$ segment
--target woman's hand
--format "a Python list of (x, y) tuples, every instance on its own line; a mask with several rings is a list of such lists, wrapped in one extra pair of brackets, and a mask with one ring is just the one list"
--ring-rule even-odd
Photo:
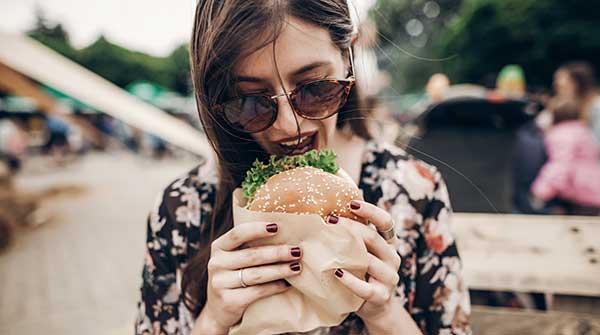
[(338, 268), (334, 273), (339, 280), (355, 294), (366, 301), (356, 313), (363, 320), (370, 334), (394, 334), (403, 329), (403, 334), (421, 334), (416, 325), (404, 309), (400, 300), (394, 297), (399, 279), (398, 271), (402, 261), (395, 248), (396, 234), (386, 241), (378, 232), (388, 231), (393, 228), (393, 222), (389, 213), (384, 210), (364, 201), (351, 201), (350, 206), (353, 213), (373, 224), (376, 229), (353, 220), (331, 216), (327, 219), (329, 223), (338, 223), (341, 219), (362, 236), (368, 251), (369, 262), (366, 281), (356, 277), (351, 273)]
[(211, 246), (211, 255), (208, 265), (207, 301), (195, 324), (193, 333), (227, 334), (230, 327), (234, 325), (240, 320), (245, 309), (253, 302), (262, 298), (286, 291), (289, 287), (283, 279), (297, 275), (301, 272), (300, 260), (302, 255), (301, 249), (297, 246), (281, 245), (267, 246), (239, 249), (245, 243), (277, 234), (278, 225), (274, 223), (262, 222), (250, 222), (235, 227), (214, 241)]

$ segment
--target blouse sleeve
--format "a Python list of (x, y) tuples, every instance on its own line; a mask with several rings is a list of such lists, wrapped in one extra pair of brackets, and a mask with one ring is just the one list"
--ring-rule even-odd
[(180, 287), (180, 283), (182, 272), (188, 257), (189, 249), (198, 250), (198, 239), (201, 223), (205, 221), (210, 205), (207, 198), (210, 194), (203, 188), (194, 187), (193, 177), (187, 176), (173, 182), (158, 198), (153, 209), (148, 216), (145, 255), (142, 273), (141, 297), (138, 303), (138, 308), (135, 323), (135, 335), (156, 335), (189, 334), (194, 320), (184, 305)]
[(431, 196), (426, 197), (427, 202), (422, 211), (422, 222), (418, 229), (419, 235), (416, 248), (416, 288), (415, 292), (413, 316), (426, 335), (458, 335), (471, 334), (469, 323), (470, 309), (470, 302), (467, 288), (462, 276), (462, 263), (459, 257), (454, 237), (450, 229), (452, 210), (446, 185), (440, 174), (436, 169), (417, 162), (418, 171), (430, 179), (433, 185)]

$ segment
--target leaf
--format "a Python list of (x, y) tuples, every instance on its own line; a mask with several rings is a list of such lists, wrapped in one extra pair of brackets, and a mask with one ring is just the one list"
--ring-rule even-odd
[(243, 194), (248, 200), (249, 204), (252, 200), (254, 195), (259, 188), (266, 183), (268, 179), (277, 174), (294, 168), (301, 167), (311, 166), (333, 174), (337, 173), (339, 167), (336, 162), (337, 156), (333, 150), (328, 149), (322, 150), (312, 150), (300, 155), (292, 156), (288, 156), (278, 159), (273, 154), (270, 158), (267, 164), (262, 162), (257, 159), (253, 164), (250, 170), (247, 172), (246, 177), (242, 184)]

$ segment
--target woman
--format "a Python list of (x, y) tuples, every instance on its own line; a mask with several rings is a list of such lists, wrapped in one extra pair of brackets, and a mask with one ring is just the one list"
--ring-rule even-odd
[(531, 193), (543, 203), (555, 199), (559, 199), (567, 214), (576, 215), (600, 215), (600, 150), (589, 127), (580, 120), (580, 107), (574, 100), (557, 100), (552, 103), (550, 108), (553, 115), (553, 126), (546, 130), (544, 137), (545, 147), (549, 158), (540, 171), (531, 187)]
[[(270, 154), (281, 155), (303, 152), (310, 148), (333, 148), (338, 155), (340, 165), (362, 189), (365, 200), (348, 204), (356, 214), (374, 223), (381, 233), (396, 228), (396, 237), (385, 239), (368, 229), (358, 229), (370, 253), (369, 280), (365, 282), (340, 268), (335, 277), (367, 302), (339, 326), (314, 330), (311, 334), (350, 334), (365, 331), (371, 334), (464, 334), (469, 332), (468, 319), (470, 308), (467, 290), (461, 276), (461, 265), (453, 238), (449, 230), (450, 205), (445, 185), (435, 168), (416, 161), (397, 148), (375, 143), (365, 123), (365, 111), (353, 78), (352, 43), (355, 36), (346, 0), (275, 1), (271, 0), (199, 0), (191, 48), (192, 75), (202, 123), (218, 157), (216, 166), (206, 163), (173, 182), (162, 194), (148, 220), (147, 250), (136, 330), (136, 334), (222, 334), (239, 321), (246, 307), (258, 299), (288, 290), (284, 280), (301, 272), (302, 248), (290, 245), (239, 250), (241, 243), (277, 233), (278, 223), (254, 222), (232, 228), (231, 194), (240, 184), (254, 159), (266, 159)], [(330, 216), (328, 222), (335, 225), (337, 218)]]
[(589, 63), (583, 62), (572, 62), (562, 66), (554, 73), (554, 86), (557, 97), (563, 99), (574, 99), (582, 108), (582, 113), (581, 118), (587, 122), (590, 126), (598, 143), (600, 143), (600, 96), (597, 90), (595, 80), (594, 69)]

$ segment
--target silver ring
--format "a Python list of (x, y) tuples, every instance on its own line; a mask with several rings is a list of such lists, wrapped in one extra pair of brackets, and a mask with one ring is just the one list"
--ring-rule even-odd
[(379, 231), (378, 229), (378, 232), (387, 242), (395, 237), (395, 233), (394, 226), (395, 228), (395, 223), (392, 219), (392, 224), (390, 228), (388, 230), (384, 231)]
[(240, 269), (238, 273), (239, 273), (239, 281), (242, 288), (246, 288), (248, 285), (244, 282), (243, 277), (243, 269)]

